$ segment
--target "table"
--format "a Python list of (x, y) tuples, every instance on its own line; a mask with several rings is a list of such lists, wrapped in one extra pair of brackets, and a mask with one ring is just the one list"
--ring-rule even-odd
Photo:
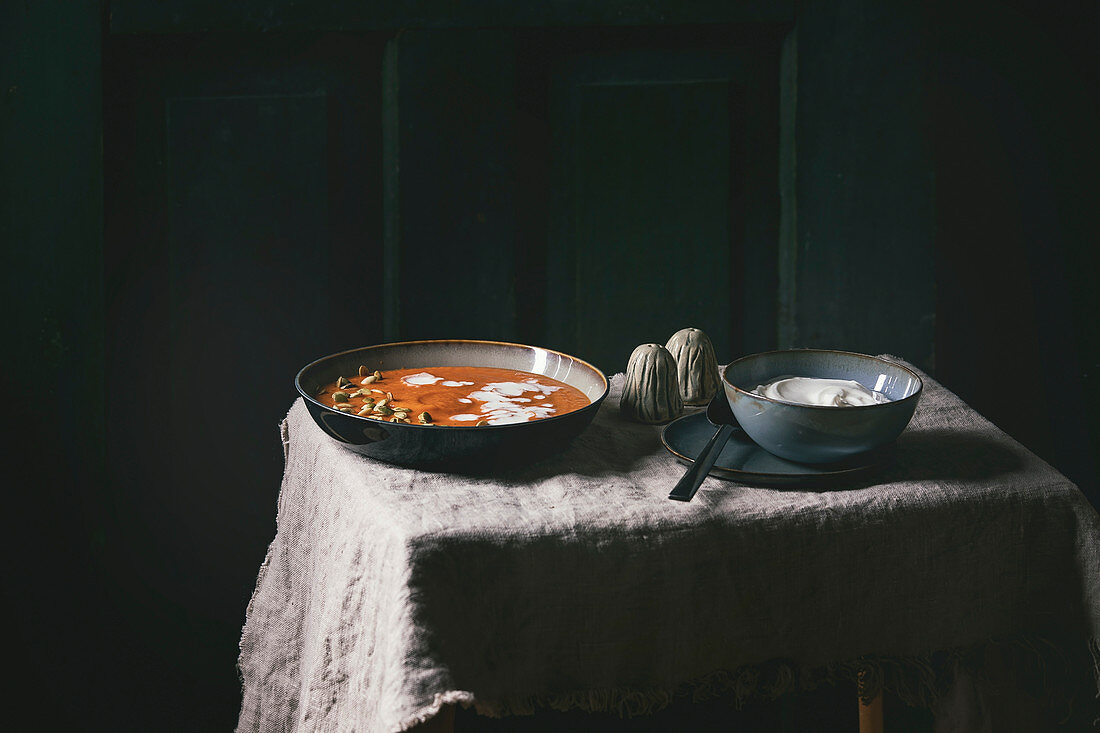
[(1042, 650), (1089, 650), (1100, 660), (1100, 518), (1074, 485), (926, 375), (921, 403), (890, 464), (871, 480), (833, 490), (767, 489), (708, 478), (692, 503), (668, 501), (666, 495), (683, 468), (659, 445), (660, 428), (626, 422), (618, 415), (619, 375), (592, 425), (560, 456), (485, 478), (389, 467), (345, 450), (316, 428), (299, 399), (281, 426), (287, 464), (278, 502), (278, 529), (259, 574), (241, 640), (242, 707), (238, 731), (403, 731), (430, 720), (449, 705), (473, 706), (485, 715), (523, 715), (542, 707), (616, 711), (629, 717), (662, 707), (677, 694), (772, 695), (827, 679), (865, 677), (870, 694), (882, 689), (922, 705), (947, 697), (949, 676), (992, 649), (1022, 650), (1050, 668)]

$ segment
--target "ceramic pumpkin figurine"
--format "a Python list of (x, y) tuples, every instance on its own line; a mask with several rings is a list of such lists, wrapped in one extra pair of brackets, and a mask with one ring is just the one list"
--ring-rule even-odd
[(720, 385), (717, 362), (713, 346), (708, 336), (702, 331), (696, 328), (686, 328), (679, 331), (670, 338), (666, 347), (677, 363), (677, 376), (679, 391), (684, 403), (688, 405), (702, 405), (708, 403), (717, 391)]
[(626, 417), (634, 421), (654, 424), (667, 422), (679, 416), (684, 408), (677, 381), (676, 362), (666, 348), (658, 344), (639, 345), (631, 355), (627, 367), (624, 386), (620, 402), (620, 412)]

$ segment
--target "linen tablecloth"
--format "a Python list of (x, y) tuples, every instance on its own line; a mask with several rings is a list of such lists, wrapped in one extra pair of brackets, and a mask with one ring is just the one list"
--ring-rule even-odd
[(1094, 653), (1100, 630), (1100, 518), (1073, 484), (930, 378), (892, 462), (871, 480), (833, 490), (772, 489), (708, 478), (691, 504), (665, 498), (684, 468), (660, 445), (660, 427), (628, 423), (618, 414), (621, 374), (591, 426), (558, 456), (487, 479), (391, 467), (348, 451), (316, 428), (299, 399), (282, 423), (286, 468), (278, 503), (277, 532), (262, 566), (241, 639), (239, 666), (244, 689), (239, 731), (401, 731), (429, 718), (447, 703), (464, 703), (490, 715), (530, 713), (537, 705), (637, 713), (657, 709), (681, 692), (778, 690), (839, 671), (875, 670), (885, 686), (911, 698), (931, 691), (930, 665), (944, 654), (999, 639), (1067, 638)]

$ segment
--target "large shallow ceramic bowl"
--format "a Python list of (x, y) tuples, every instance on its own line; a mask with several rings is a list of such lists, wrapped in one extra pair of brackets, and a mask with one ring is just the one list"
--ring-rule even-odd
[[(316, 424), (327, 434), (355, 452), (393, 464), (444, 470), (491, 472), (495, 466), (523, 464), (560, 450), (589, 424), (609, 390), (608, 378), (597, 368), (573, 356), (544, 348), (510, 343), (467, 340), (436, 340), (387, 343), (347, 351), (320, 358), (301, 369), (294, 382)], [(590, 405), (572, 412), (524, 423), (475, 427), (426, 425), (384, 422), (335, 410), (314, 399), (320, 388), (342, 376), (355, 377), (361, 364), (372, 370), (457, 366), (494, 367), (526, 371), (556, 379), (580, 390), (590, 399)]]
[[(892, 442), (901, 434), (911, 419), (924, 385), (916, 373), (900, 364), (872, 356), (842, 351), (800, 349), (753, 354), (731, 362), (723, 371), (723, 387), (737, 421), (753, 441), (774, 455), (797, 462), (819, 464), (839, 461), (868, 452)], [(888, 397), (889, 402), (864, 406), (842, 407), (800, 405), (764, 397), (752, 392), (757, 386), (784, 376), (794, 376), (853, 380)]]

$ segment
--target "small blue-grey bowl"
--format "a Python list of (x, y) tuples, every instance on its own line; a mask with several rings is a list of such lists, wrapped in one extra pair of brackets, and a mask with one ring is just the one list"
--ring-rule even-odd
[[(914, 371), (900, 364), (869, 355), (831, 350), (797, 349), (753, 354), (733, 361), (723, 370), (723, 386), (736, 420), (752, 440), (774, 455), (793, 461), (816, 464), (840, 461), (872, 451), (894, 441), (910, 422), (923, 388), (922, 380)], [(870, 389), (883, 393), (890, 401), (873, 405), (845, 407), (801, 405), (753, 394), (755, 388), (774, 379), (787, 376), (853, 380)]]

